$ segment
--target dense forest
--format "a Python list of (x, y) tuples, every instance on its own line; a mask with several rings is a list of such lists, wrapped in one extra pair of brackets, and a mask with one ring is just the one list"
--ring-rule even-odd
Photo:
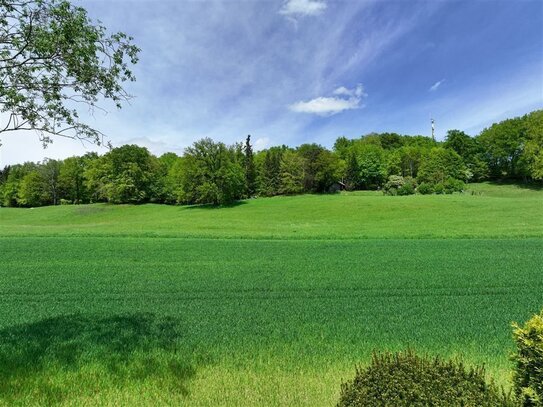
[(507, 180), (523, 182), (543, 182), (543, 110), (538, 110), (524, 116), (510, 119), (494, 124), (473, 138), (459, 130), (449, 130), (444, 142), (436, 142), (431, 137), (401, 135), (394, 133), (372, 133), (356, 139), (337, 138), (331, 151), (317, 144), (303, 144), (296, 148), (284, 146), (274, 147), (254, 153), (249, 135), (244, 142), (229, 146), (207, 138), (196, 142), (186, 149), (182, 157), (170, 152), (156, 158), (146, 148), (135, 145), (126, 145), (112, 149), (102, 156), (92, 153), (60, 160), (46, 159), (42, 162), (7, 166), (0, 171), (0, 205), (5, 206), (33, 207), (47, 205), (105, 202), (118, 203), (225, 204), (248, 197), (333, 192), (339, 190), (381, 189), (386, 194), (395, 195), (449, 193), (464, 190), (465, 183), (489, 180)]

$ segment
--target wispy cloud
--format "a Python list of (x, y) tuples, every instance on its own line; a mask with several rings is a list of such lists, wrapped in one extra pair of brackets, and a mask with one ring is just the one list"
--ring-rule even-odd
[(270, 143), (270, 139), (267, 137), (260, 137), (259, 139), (258, 137), (254, 143), (254, 149), (255, 151), (259, 151), (269, 147)]
[[(347, 1), (313, 0), (237, 1), (216, 0), (196, 1), (155, 1), (151, 11), (147, 0), (116, 1), (98, 0), (78, 0), (94, 19), (101, 19), (111, 30), (131, 33), (142, 51), (135, 73), (138, 81), (127, 84), (127, 92), (137, 96), (122, 110), (111, 109), (109, 114), (81, 115), (84, 121), (107, 134), (115, 147), (129, 141), (148, 146), (156, 155), (168, 150), (179, 151), (199, 138), (210, 137), (231, 144), (253, 134), (257, 148), (314, 141), (329, 145), (337, 134), (353, 137), (373, 131), (396, 131), (408, 134), (425, 134), (428, 130), (428, 111), (432, 113), (443, 132), (449, 128), (476, 129), (498, 119), (541, 107), (541, 73), (541, 58), (532, 49), (542, 49), (543, 39), (533, 33), (540, 31), (541, 19), (537, 2), (500, 2), (499, 7), (485, 2), (464, 2), (451, 14), (449, 1)], [(44, 152), (36, 134), (1, 135), (0, 164), (79, 154), (87, 151), (76, 141), (58, 139)], [(505, 48), (498, 46), (503, 40), (518, 47), (518, 55), (524, 56), (514, 63), (506, 58)], [(364, 115), (352, 114), (366, 104), (364, 93), (355, 86), (360, 80), (372, 92), (372, 103), (365, 107)], [(495, 97), (504, 88), (496, 83), (514, 84), (505, 97)], [(475, 22), (487, 17), (489, 24), (483, 31)], [(450, 41), (450, 32), (457, 27), (458, 41)], [(508, 24), (510, 17), (519, 25)], [(467, 57), (473, 64), (462, 63)], [(331, 115), (334, 120), (320, 120)], [(424, 92), (412, 92), (416, 87)]]
[(342, 112), (342, 111), (356, 109), (362, 107), (361, 102), (363, 97), (368, 96), (364, 93), (363, 86), (360, 84), (351, 90), (343, 86), (336, 89), (331, 97), (319, 97), (306, 101), (300, 101), (289, 106), (290, 110), (301, 113), (309, 113), (324, 116), (330, 116)]
[(430, 92), (432, 92), (436, 91), (445, 80), (446, 79), (441, 79), (443, 80), (438, 81), (432, 85), (429, 89)]
[(327, 3), (323, 0), (287, 0), (283, 5), (279, 11), (280, 14), (287, 16), (312, 16), (317, 15), (321, 13), (327, 8)]
[(347, 87), (342, 86), (336, 89), (333, 93), (335, 95), (339, 95), (353, 97), (360, 98), (366, 95), (363, 88), (362, 84), (358, 84), (355, 88), (351, 89), (345, 88)]

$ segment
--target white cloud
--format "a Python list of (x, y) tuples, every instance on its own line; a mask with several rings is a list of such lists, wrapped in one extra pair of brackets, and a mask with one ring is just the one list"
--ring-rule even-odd
[(300, 101), (289, 106), (290, 110), (295, 112), (316, 114), (323, 116), (330, 116), (341, 112), (347, 110), (357, 109), (362, 107), (361, 102), (363, 97), (368, 95), (364, 93), (363, 86), (360, 84), (351, 90), (343, 86), (336, 89), (333, 94), (337, 96), (327, 97), (318, 97), (308, 101)]
[(119, 147), (126, 144), (135, 144), (142, 147), (146, 147), (153, 155), (159, 156), (165, 153), (172, 152), (182, 156), (184, 148), (179, 146), (173, 145), (159, 138), (155, 137), (140, 136), (128, 139), (123, 139), (113, 145), (115, 147)]
[(254, 143), (254, 149), (255, 151), (259, 151), (267, 148), (270, 144), (270, 139), (267, 137), (263, 137), (256, 139), (256, 141)]
[(323, 0), (287, 0), (283, 5), (279, 12), (280, 14), (288, 16), (300, 15), (301, 16), (310, 16), (317, 15), (321, 13), (327, 8), (327, 3)]
[(60, 137), (53, 137), (53, 143), (48, 145), (45, 150), (36, 132), (32, 131), (17, 131), (2, 135), (1, 139), (2, 145), (0, 148), (0, 168), (6, 165), (10, 165), (30, 161), (42, 161), (45, 157), (53, 159), (64, 159), (67, 157), (75, 155), (82, 155), (91, 151), (95, 151), (102, 154), (109, 150), (105, 147), (99, 147), (93, 144), (87, 143), (82, 143), (76, 140)]
[(361, 98), (359, 97), (365, 96), (364, 90), (362, 84), (358, 84), (355, 88), (351, 89), (345, 88), (347, 87), (342, 86), (336, 89), (333, 93), (335, 95), (339, 95), (352, 97), (356, 97)]
[(432, 85), (429, 89), (430, 92), (436, 91), (445, 80), (446, 79), (441, 79), (443, 80), (438, 81)]

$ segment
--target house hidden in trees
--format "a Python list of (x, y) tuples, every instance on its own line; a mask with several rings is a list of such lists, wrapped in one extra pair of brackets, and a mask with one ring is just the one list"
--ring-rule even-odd
[(346, 190), (346, 186), (344, 182), (340, 181), (335, 181), (329, 188), (329, 192), (337, 192), (339, 191)]

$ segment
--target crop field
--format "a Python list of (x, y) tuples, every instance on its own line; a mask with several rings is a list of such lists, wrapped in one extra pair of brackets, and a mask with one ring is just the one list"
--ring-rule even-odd
[(103, 204), (25, 209), (0, 208), (0, 405), (43, 405), (332, 406), (337, 402), (341, 383), (354, 375), (355, 366), (367, 362), (373, 350), (401, 350), (410, 347), (420, 352), (461, 358), (468, 363), (484, 363), (490, 376), (507, 387), (510, 383), (511, 321), (524, 321), (543, 306), (543, 191), (479, 183), (471, 187), (473, 193), (447, 196), (386, 197), (378, 193), (353, 193), (324, 196), (313, 195), (250, 200), (231, 207), (112, 206)]

